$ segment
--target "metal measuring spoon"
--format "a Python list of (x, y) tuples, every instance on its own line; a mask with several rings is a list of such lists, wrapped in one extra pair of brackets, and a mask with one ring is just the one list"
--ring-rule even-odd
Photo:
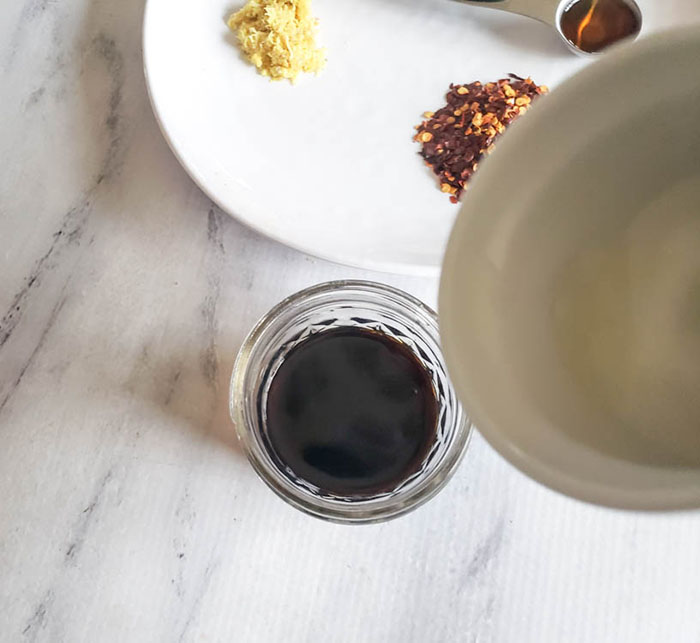
[[(577, 54), (588, 56), (601, 54), (606, 47), (620, 40), (636, 38), (641, 29), (642, 21), (641, 10), (634, 0), (458, 0), (465, 4), (510, 12), (536, 19), (553, 27), (568, 47)], [(599, 29), (606, 26), (613, 32), (607, 43), (596, 50), (588, 50), (582, 46), (582, 36), (587, 28)], [(618, 19), (610, 18), (612, 11), (623, 12), (628, 21), (624, 29)], [(578, 20), (578, 29), (572, 34), (568, 22), (571, 18)], [(609, 20), (607, 26), (602, 20)], [(596, 25), (592, 24), (595, 15)]]

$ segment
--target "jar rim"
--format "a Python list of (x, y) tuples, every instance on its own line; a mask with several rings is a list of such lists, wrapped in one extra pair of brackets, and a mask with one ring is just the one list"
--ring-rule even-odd
[[(254, 326), (242, 343), (233, 367), (229, 397), (229, 410), (238, 438), (249, 461), (259, 477), (279, 496), (288, 503), (306, 513), (329, 521), (354, 524), (378, 522), (399, 516), (420, 506), (442, 489), (455, 470), (467, 449), (473, 426), (463, 410), (447, 376), (439, 341), (437, 315), (434, 310), (412, 295), (394, 287), (366, 280), (335, 280), (314, 285), (290, 295), (271, 308)], [(448, 432), (451, 440), (440, 460), (427, 479), (416, 483), (415, 488), (362, 499), (355, 497), (346, 501), (336, 498), (323, 498), (296, 485), (276, 467), (271, 465), (268, 452), (260, 446), (251, 419), (251, 406), (259, 404), (258, 391), (251, 395), (249, 383), (251, 373), (264, 369), (267, 365), (255, 363), (255, 353), (263, 347), (274, 346), (275, 339), (273, 327), (288, 315), (293, 321), (295, 308), (307, 302), (313, 302), (320, 308), (325, 303), (338, 303), (334, 297), (345, 293), (366, 298), (367, 303), (385, 302), (387, 310), (398, 310), (415, 324), (414, 336), (427, 338), (435, 344), (437, 358), (445, 379), (444, 386), (448, 389), (450, 404), (454, 407)], [(353, 300), (349, 299), (345, 308), (352, 308)], [(359, 306), (362, 302), (356, 298), (353, 302)]]

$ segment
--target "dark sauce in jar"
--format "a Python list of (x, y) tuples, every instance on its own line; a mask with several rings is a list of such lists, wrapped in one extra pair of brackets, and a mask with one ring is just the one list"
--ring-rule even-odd
[(636, 12), (623, 0), (574, 0), (562, 13), (560, 19), (560, 28), (564, 36), (574, 45), (581, 50), (590, 53), (598, 52), (611, 45), (621, 40), (638, 34), (641, 29), (641, 22)]
[(273, 452), (283, 466), (287, 466), (298, 477), (316, 486), (322, 491), (338, 495), (370, 495), (390, 491), (419, 469), (436, 438), (438, 404), (430, 374), (409, 347), (381, 332), (352, 327), (346, 327), (318, 333), (303, 341), (290, 351), (273, 377), (267, 397), (267, 435)]

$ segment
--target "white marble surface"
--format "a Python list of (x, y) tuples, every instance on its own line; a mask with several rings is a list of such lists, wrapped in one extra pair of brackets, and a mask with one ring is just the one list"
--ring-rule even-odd
[[(227, 414), (227, 384), (235, 353), (250, 325), (276, 301), (299, 288), (332, 278), (369, 276), (404, 288), (435, 304), (436, 281), (364, 273), (314, 260), (256, 236), (216, 209), (189, 180), (166, 147), (150, 111), (141, 70), (140, 32), (143, 0), (5, 1), (0, 6), (0, 317), (0, 641), (281, 641), (396, 642), (489, 641), (700, 642), (700, 514), (634, 515), (590, 507), (556, 495), (516, 473), (477, 436), (455, 479), (436, 499), (413, 514), (380, 526), (354, 528), (325, 524), (290, 509), (258, 481), (238, 449)], [(663, 24), (670, 6), (694, 5), (697, 0), (645, 4), (657, 26)]]

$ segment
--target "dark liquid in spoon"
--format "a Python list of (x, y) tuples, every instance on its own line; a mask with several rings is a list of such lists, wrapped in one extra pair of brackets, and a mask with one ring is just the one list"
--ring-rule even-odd
[(297, 476), (325, 491), (338, 495), (368, 495), (391, 490), (419, 469), (435, 439), (438, 405), (430, 374), (408, 347), (382, 333), (358, 328), (342, 328), (316, 334), (291, 350), (274, 376), (267, 397), (267, 434), (273, 454)]
[(574, 45), (583, 51), (590, 53), (598, 52), (620, 40), (638, 34), (641, 28), (641, 23), (635, 11), (623, 0), (575, 0), (563, 12), (560, 19), (560, 28), (565, 37)]

